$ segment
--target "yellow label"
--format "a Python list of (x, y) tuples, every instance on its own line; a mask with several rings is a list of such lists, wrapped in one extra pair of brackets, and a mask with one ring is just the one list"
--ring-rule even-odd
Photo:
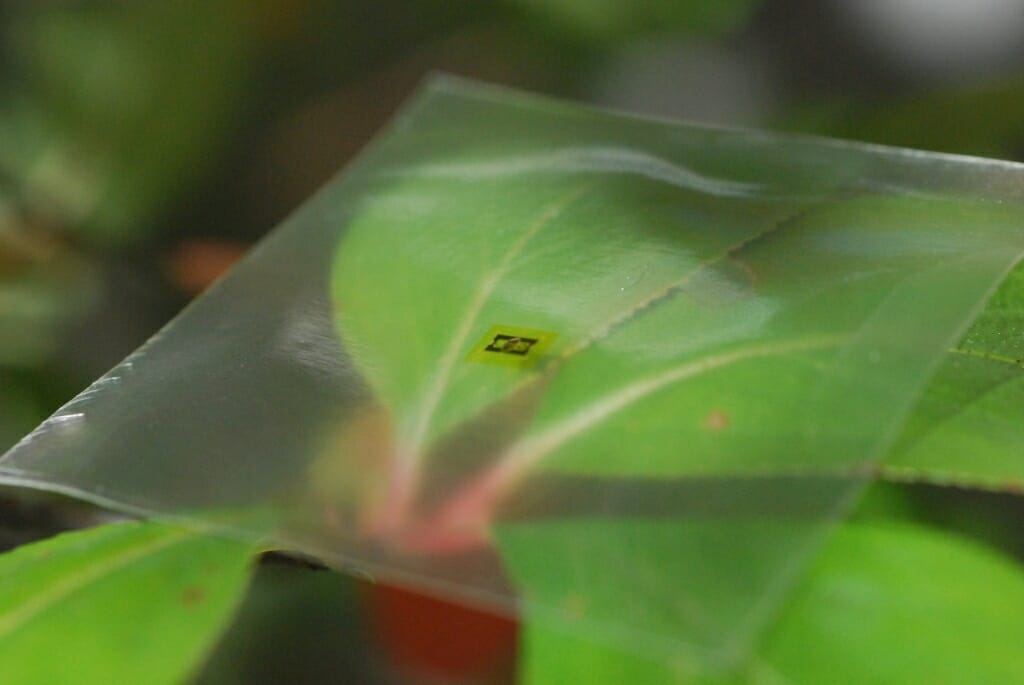
[(473, 346), (466, 360), (470, 361), (522, 368), (532, 366), (556, 340), (557, 333), (509, 325), (495, 325)]

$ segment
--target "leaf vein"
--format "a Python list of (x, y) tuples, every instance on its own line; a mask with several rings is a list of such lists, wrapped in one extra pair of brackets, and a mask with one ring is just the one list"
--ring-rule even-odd
[(19, 605), (0, 617), (0, 639), (5, 638), (47, 610), (76, 592), (112, 573), (146, 556), (183, 541), (191, 535), (183, 531), (152, 541), (148, 541), (116, 555), (81, 569), (76, 573), (52, 585), (43, 592), (28, 597)]

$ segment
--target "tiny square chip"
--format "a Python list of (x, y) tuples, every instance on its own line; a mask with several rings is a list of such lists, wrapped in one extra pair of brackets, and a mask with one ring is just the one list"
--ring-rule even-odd
[(467, 357), (468, 361), (480, 362), (505, 366), (522, 367), (532, 366), (554, 342), (557, 334), (551, 332), (514, 326), (496, 325), (491, 328), (473, 347)]
[(529, 337), (513, 336), (499, 333), (485, 349), (485, 351), (524, 356), (528, 354), (532, 346), (538, 342), (538, 339)]

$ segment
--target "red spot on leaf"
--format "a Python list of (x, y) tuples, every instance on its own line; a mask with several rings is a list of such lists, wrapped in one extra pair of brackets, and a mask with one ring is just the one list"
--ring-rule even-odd
[(729, 415), (725, 412), (721, 410), (714, 410), (707, 415), (704, 420), (704, 427), (709, 430), (716, 432), (724, 430), (729, 427), (731, 421)]
[(181, 594), (181, 600), (184, 606), (193, 606), (203, 601), (205, 597), (205, 592), (201, 587), (195, 586), (189, 586), (184, 589)]

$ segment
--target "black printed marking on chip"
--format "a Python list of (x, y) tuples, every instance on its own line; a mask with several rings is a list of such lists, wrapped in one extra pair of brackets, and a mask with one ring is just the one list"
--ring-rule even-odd
[(487, 352), (516, 355), (522, 357), (527, 356), (534, 345), (539, 342), (539, 339), (527, 337), (501, 334), (497, 334), (489, 344), (484, 348)]
[(467, 361), (523, 369), (531, 367), (547, 352), (558, 336), (556, 332), (503, 324), (498, 324), (492, 326), (473, 346), (467, 356)]

